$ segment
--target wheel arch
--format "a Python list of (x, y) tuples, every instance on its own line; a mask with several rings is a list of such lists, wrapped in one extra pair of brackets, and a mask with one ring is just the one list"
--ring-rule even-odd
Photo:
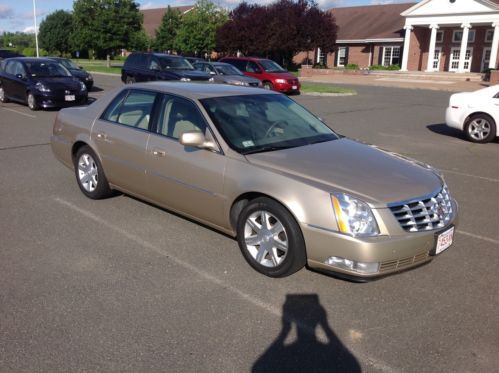
[(463, 123), (463, 130), (466, 130), (466, 127), (470, 120), (475, 116), (480, 115), (484, 115), (490, 118), (493, 122), (496, 128), (496, 136), (499, 136), (499, 128), (498, 123), (492, 115), (484, 111), (477, 111), (470, 113), (466, 118)]

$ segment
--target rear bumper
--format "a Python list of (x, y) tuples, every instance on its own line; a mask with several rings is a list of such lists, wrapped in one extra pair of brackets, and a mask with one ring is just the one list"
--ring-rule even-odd
[[(307, 249), (307, 262), (309, 267), (320, 271), (332, 273), (342, 277), (364, 281), (403, 271), (423, 264), (432, 260), (438, 234), (458, 225), (458, 217), (457, 204), (453, 201), (454, 213), (452, 218), (444, 228), (425, 232), (404, 233), (396, 235), (361, 238), (356, 238), (309, 225), (301, 226)], [(379, 270), (373, 273), (364, 273), (352, 270), (346, 270), (325, 263), (332, 255), (338, 257), (361, 263), (379, 263)]]
[(279, 92), (286, 93), (296, 93), (300, 91), (301, 85), (299, 82), (297, 84), (281, 83), (277, 83), (273, 83), (274, 90)]

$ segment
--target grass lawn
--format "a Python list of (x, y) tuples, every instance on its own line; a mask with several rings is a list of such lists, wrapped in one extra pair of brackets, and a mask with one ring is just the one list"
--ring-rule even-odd
[(301, 89), (301, 93), (327, 93), (350, 94), (356, 94), (356, 91), (352, 89), (334, 86), (326, 84), (318, 84), (314, 83), (302, 82)]
[(92, 72), (100, 72), (117, 74), (121, 74), (121, 67), (124, 61), (111, 61), (111, 67), (106, 67), (106, 60), (99, 60), (77, 59), (73, 59), (73, 61), (76, 65), (81, 66), (87, 71)]

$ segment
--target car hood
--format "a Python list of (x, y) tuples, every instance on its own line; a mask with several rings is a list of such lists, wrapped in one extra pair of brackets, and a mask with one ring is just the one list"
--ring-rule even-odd
[(62, 89), (66, 90), (79, 90), (81, 86), (80, 85), (80, 80), (75, 77), (57, 77), (37, 78), (35, 82), (40, 82), (44, 84), (44, 85), (52, 90), (58, 90)]
[(442, 186), (442, 181), (436, 173), (419, 162), (411, 160), (347, 138), (341, 139), (294, 148), (249, 155), (245, 156), (250, 163), (264, 167), (280, 173), (289, 175), (315, 185), (331, 192), (345, 192), (362, 199), (375, 207), (383, 207), (390, 203), (402, 201), (434, 193)]
[(208, 74), (197, 70), (186, 70), (176, 69), (174, 70), (168, 70), (169, 73), (172, 73), (176, 75), (180, 78), (184, 77), (193, 80), (208, 80), (212, 77)]
[(70, 73), (74, 76), (80, 78), (85, 78), (90, 75), (89, 74), (89, 73), (83, 70), (77, 69), (70, 69)]

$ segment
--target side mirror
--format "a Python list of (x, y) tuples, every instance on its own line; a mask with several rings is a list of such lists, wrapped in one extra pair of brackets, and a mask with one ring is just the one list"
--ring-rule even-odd
[(212, 75), (216, 75), (216, 72), (212, 71), (210, 71), (209, 74)]
[(218, 149), (215, 143), (211, 141), (207, 141), (203, 133), (196, 131), (187, 131), (182, 133), (179, 140), (180, 144), (187, 146), (208, 149), (213, 151), (217, 151)]

